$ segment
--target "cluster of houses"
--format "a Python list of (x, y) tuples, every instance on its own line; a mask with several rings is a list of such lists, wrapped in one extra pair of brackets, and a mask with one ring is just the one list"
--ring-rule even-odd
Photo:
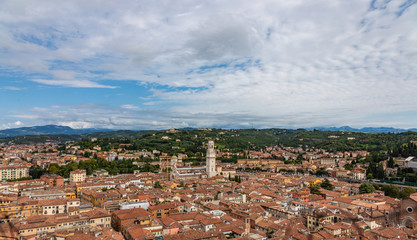
[[(417, 238), (417, 194), (401, 200), (389, 197), (378, 191), (367, 194), (359, 194), (360, 183), (349, 183), (330, 178), (333, 190), (320, 189), (320, 194), (311, 194), (309, 186), (320, 184), (324, 179), (306, 175), (286, 175), (264, 172), (243, 174), (240, 182), (233, 181), (222, 175), (198, 180), (185, 180), (181, 182), (162, 180), (165, 173), (144, 173), (113, 176), (88, 176), (84, 170), (74, 170), (68, 182), (58, 175), (44, 175), (39, 179), (3, 183), (0, 188), (0, 230), (4, 236), (19, 239), (79, 239), (83, 238), (100, 239), (300, 239), (398, 239)], [(157, 181), (162, 186), (154, 188)]]
[[(386, 196), (380, 191), (360, 195), (361, 182), (366, 178), (366, 169), (359, 167), (347, 171), (343, 166), (359, 156), (365, 156), (367, 152), (327, 153), (319, 149), (310, 151), (299, 148), (271, 147), (259, 152), (249, 152), (235, 163), (215, 163), (215, 173), (197, 178), (173, 178), (162, 171), (158, 173), (142, 172), (112, 176), (104, 170), (97, 170), (91, 175), (80, 169), (71, 171), (68, 179), (52, 174), (46, 174), (37, 179), (15, 181), (1, 181), (0, 186), (0, 239), (113, 239), (189, 239), (193, 240), (236, 239), (306, 239), (417, 239), (417, 193), (405, 199), (397, 199)], [(53, 160), (45, 155), (53, 153), (57, 145), (48, 143), (36, 145), (3, 146), (2, 166), (23, 166), (28, 169), (31, 165), (46, 166)], [(55, 156), (67, 158), (64, 163), (82, 158), (82, 153), (75, 147), (73, 156)], [(327, 179), (307, 174), (322, 168), (330, 173)], [(333, 185), (332, 190), (319, 187), (325, 181)], [(291, 159), (301, 161), (296, 165), (284, 163)], [(175, 162), (186, 169), (185, 165), (176, 157)], [(316, 185), (319, 193), (310, 191)], [(244, 171), (258, 167), (258, 171)], [(20, 177), (4, 178), (13, 180)], [(98, 150), (95, 154), (105, 154)], [(215, 152), (220, 156), (225, 153)]]

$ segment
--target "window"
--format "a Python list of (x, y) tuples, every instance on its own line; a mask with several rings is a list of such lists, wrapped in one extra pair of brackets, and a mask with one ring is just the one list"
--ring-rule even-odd
[(413, 212), (413, 208), (409, 206), (409, 208), (408, 206), (406, 210), (410, 213), (411, 213)]

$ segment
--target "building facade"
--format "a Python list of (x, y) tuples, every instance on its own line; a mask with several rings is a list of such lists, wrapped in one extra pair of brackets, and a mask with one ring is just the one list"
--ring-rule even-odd
[(206, 161), (206, 166), (202, 166), (194, 167), (190, 166), (186, 167), (177, 167), (178, 159), (176, 155), (172, 156), (170, 160), (170, 165), (172, 169), (170, 176), (171, 179), (176, 180), (183, 180), (198, 179), (208, 177), (213, 177), (217, 175), (216, 166), (216, 153), (214, 147), (214, 141), (209, 141), (207, 146)]
[(3, 180), (11, 180), (18, 179), (22, 178), (29, 177), (29, 169), (31, 165), (29, 164), (16, 164), (9, 165), (1, 164), (0, 167), (0, 179)]
[(77, 170), (71, 171), (70, 174), (70, 183), (74, 183), (85, 182), (86, 176), (86, 170), (82, 170), (78, 169)]

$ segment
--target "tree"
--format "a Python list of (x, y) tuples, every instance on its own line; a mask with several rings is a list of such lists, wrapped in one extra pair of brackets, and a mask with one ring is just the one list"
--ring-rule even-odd
[(154, 185), (154, 188), (158, 188), (162, 189), (163, 188), (160, 184), (159, 181), (156, 181)]
[(48, 169), (48, 172), (51, 174), (55, 174), (57, 173), (59, 169), (59, 165), (55, 163), (54, 163), (50, 164), (50, 165)]
[(367, 183), (362, 183), (359, 189), (359, 193), (362, 194), (371, 193), (375, 191), (375, 187), (371, 184)]
[(382, 191), (384, 191), (384, 194), (387, 196), (389, 196), (393, 198), (398, 198), (400, 197), (400, 193), (399, 188), (393, 185), (386, 185), (382, 187)]
[(159, 165), (152, 165), (148, 163), (145, 164), (139, 167), (139, 170), (142, 172), (157, 172), (159, 168)]
[(320, 185), (323, 189), (330, 190), (330, 191), (334, 189), (334, 187), (327, 178), (320, 184), (322, 185)]
[(234, 180), (235, 182), (239, 182), (239, 176), (237, 175), (235, 175), (235, 179)]
[(353, 164), (347, 164), (345, 165), (344, 166), (345, 170), (353, 170)]
[(413, 188), (409, 187), (404, 188), (401, 192), (400, 195), (400, 196), (402, 199), (409, 198), (411, 194), (412, 194), (416, 192)]
[(374, 162), (370, 162), (368, 167), (367, 172), (369, 175), (370, 173), (372, 174), (371, 176), (377, 179), (383, 179), (385, 176), (385, 172), (383, 168), (382, 164)]
[(392, 156), (390, 156), (390, 157), (387, 164), (389, 168), (393, 168), (395, 164), (395, 163)]
[(273, 231), (272, 229), (268, 231), (267, 234), (268, 237), (272, 238), (274, 233), (274, 229)]
[(218, 195), (222, 192), (218, 191), (217, 192), (215, 196), (214, 195), (214, 200), (218, 200)]
[(32, 165), (34, 166), (31, 166), (29, 170), (29, 174), (33, 179), (37, 179), (41, 177), (43, 174), (47, 173), (47, 170), (43, 169), (37, 165)]
[(320, 176), (329, 176), (329, 173), (324, 169), (326, 168), (322, 167), (320, 168), (316, 171), (315, 175)]
[(316, 194), (318, 195), (322, 193), (318, 190), (321, 188), (317, 185), (312, 185), (309, 187), (311, 194)]

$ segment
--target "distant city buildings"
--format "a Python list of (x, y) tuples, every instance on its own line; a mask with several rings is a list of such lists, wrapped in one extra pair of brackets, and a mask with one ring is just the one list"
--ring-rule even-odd
[[(0, 166), (30, 168), (33, 163), (37, 170), (57, 165), (63, 167), (83, 159), (93, 161), (92, 154), (103, 157), (99, 160), (112, 166), (116, 166), (115, 158), (131, 159), (133, 168), (149, 167), (162, 168), (161, 172), (144, 172), (140, 170), (123, 169), (132, 173), (112, 174), (112, 168), (106, 167), (90, 170), (79, 169), (65, 173), (70, 178), (47, 173), (36, 179), (10, 181), (29, 176), (22, 173), (7, 173), (0, 185), (0, 233), (9, 239), (60, 239), (64, 240), (87, 239), (153, 239), (176, 240), (180, 239), (203, 240), (228, 239), (417, 239), (417, 193), (402, 198), (385, 196), (384, 192), (373, 189), (369, 180), (370, 189), (364, 189), (362, 184), (367, 177), (367, 164), (361, 162), (369, 152), (362, 151), (328, 152), (322, 149), (278, 146), (269, 146), (262, 149), (233, 152), (221, 147), (215, 148), (214, 141), (207, 138), (198, 155), (206, 165), (192, 166), (190, 161), (195, 161), (184, 153), (169, 154), (161, 150), (149, 150), (145, 149), (126, 151), (129, 145), (124, 143), (104, 152), (95, 146), (97, 139), (91, 149), (85, 149), (75, 144), (69, 143), (64, 146), (51, 143), (42, 143), (34, 145), (2, 145), (1, 156), (9, 160)], [(401, 164), (398, 168), (388, 168), (383, 160), (380, 166), (390, 173), (405, 169), (413, 164), (413, 158), (395, 158), (395, 164)], [(58, 153), (57, 148), (70, 150), (71, 156)], [(162, 133), (167, 135), (177, 133), (175, 129)], [(165, 169), (172, 168), (167, 179)]]

